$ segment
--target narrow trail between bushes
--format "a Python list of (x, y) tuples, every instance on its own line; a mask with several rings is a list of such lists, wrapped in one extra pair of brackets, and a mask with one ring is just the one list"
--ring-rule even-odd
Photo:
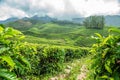
[[(71, 77), (69, 76), (71, 71), (71, 68), (73, 67), (68, 68), (70, 69), (65, 69), (66, 74), (65, 72), (65, 74), (61, 74), (57, 76), (51, 78), (48, 80), (67, 80), (67, 78)], [(80, 70), (80, 74), (78, 74), (78, 77), (77, 75), (76, 80), (84, 80), (86, 77), (88, 71), (86, 67), (86, 65), (83, 65)]]
[(89, 71), (87, 67), (88, 65), (89, 67), (89, 63), (88, 60), (90, 60), (90, 56), (86, 56), (88, 57), (83, 57), (80, 59), (73, 60), (72, 62), (66, 63), (66, 67), (63, 72), (63, 73), (57, 75), (53, 77), (49, 78), (49, 80), (85, 80), (85, 79), (87, 76), (87, 74)]
[(88, 70), (86, 67), (86, 65), (83, 65), (81, 69), (81, 73), (77, 76), (77, 80), (84, 80), (86, 78)]

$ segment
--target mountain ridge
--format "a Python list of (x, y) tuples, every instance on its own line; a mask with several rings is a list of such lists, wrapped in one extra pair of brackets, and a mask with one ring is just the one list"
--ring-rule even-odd
[[(35, 16), (29, 17), (25, 17), (21, 19), (15, 18), (8, 18), (7, 20), (1, 21), (0, 20), (0, 24), (4, 24), (17, 21), (21, 20), (26, 21), (37, 23), (38, 22), (44, 22), (44, 23), (56, 21), (70, 21), (70, 22), (82, 24), (85, 18), (84, 17), (78, 18), (72, 18), (72, 20), (60, 20), (56, 18), (52, 18), (52, 17), (46, 15), (41, 17), (40, 17), (36, 15)], [(120, 26), (120, 15), (109, 15), (105, 16), (105, 22), (107, 26)]]
[[(108, 15), (103, 17), (105, 17), (105, 22), (107, 26), (120, 26), (120, 15)], [(83, 22), (85, 18), (73, 18), (72, 21), (78, 23), (83, 23)]]

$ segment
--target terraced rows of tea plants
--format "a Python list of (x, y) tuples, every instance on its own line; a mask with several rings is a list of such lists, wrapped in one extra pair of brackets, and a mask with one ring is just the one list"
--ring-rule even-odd
[[(6, 24), (4, 28), (4, 26), (0, 26), (0, 75), (0, 79), (11, 80), (84, 80), (82, 79), (91, 80), (118, 80), (120, 79), (119, 70), (119, 62), (120, 56), (119, 58), (120, 53), (119, 49), (120, 49), (119, 43), (120, 41), (120, 35), (119, 37), (120, 32), (119, 28), (110, 27), (106, 26), (102, 29), (86, 29), (85, 27), (78, 24), (63, 24), (63, 25), (56, 23), (51, 22), (47, 23), (37, 23), (32, 25), (28, 23), (22, 27), (21, 25), (16, 22), (17, 23), (11, 24)], [(13, 28), (12, 28), (8, 26), (13, 26)], [(23, 28), (27, 26), (27, 28)]]

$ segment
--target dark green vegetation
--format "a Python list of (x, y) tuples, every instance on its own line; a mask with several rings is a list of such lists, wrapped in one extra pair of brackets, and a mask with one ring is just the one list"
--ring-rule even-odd
[(97, 43), (93, 45), (92, 49), (91, 50), (92, 55), (94, 55), (93, 60), (92, 58), (93, 62), (91, 67), (93, 68), (92, 69), (91, 72), (93, 72), (93, 74), (89, 76), (91, 77), (91, 76), (96, 80), (119, 80), (120, 78), (120, 73), (119, 75), (120, 71), (120, 30), (116, 29), (110, 29), (109, 31), (109, 35), (106, 37), (101, 36), (100, 34), (95, 34), (98, 36)]
[[(28, 72), (29, 72), (30, 66), (31, 66), (28, 61), (27, 59), (26, 61), (27, 56), (26, 58), (25, 55), (31, 52), (32, 48), (33, 47), (29, 48), (30, 47), (25, 48), (25, 44), (24, 43), (20, 43), (20, 40), (24, 37), (22, 33), (18, 31), (11, 28), (5, 28), (5, 29), (2, 27), (0, 27), (0, 79), (4, 79), (3, 78), (10, 80), (18, 80), (17, 76), (20, 77), (23, 73)], [(33, 50), (31, 55), (35, 53), (34, 52)]]
[(89, 16), (91, 17), (87, 17), (83, 22), (83, 23), (86, 28), (93, 29), (103, 29), (105, 25), (105, 20), (103, 16)]
[[(58, 21), (46, 22), (30, 20), (19, 20), (14, 23), (12, 22), (5, 25), (8, 26), (14, 26), (12, 27), (19, 30), (15, 30), (9, 27), (3, 28), (5, 26), (0, 27), (0, 58), (0, 79), (16, 80), (20, 79), (21, 80), (49, 80), (49, 78), (53, 76), (57, 76), (58, 73), (63, 73), (67, 65), (71, 65), (73, 69), (66, 75), (68, 76), (63, 79), (68, 80), (76, 80), (79, 75), (82, 71), (80, 73), (80, 68), (84, 65), (86, 65), (86, 70), (88, 69), (89, 71), (87, 75), (85, 76), (86, 80), (119, 80), (120, 75), (119, 74), (119, 64), (120, 56), (119, 58), (120, 50), (119, 52), (120, 46), (119, 47), (120, 35), (120, 30), (118, 29), (111, 29), (111, 27), (106, 27), (91, 29), (87, 29), (79, 24), (74, 24), (76, 23)], [(24, 32), (25, 36), (22, 34)]]

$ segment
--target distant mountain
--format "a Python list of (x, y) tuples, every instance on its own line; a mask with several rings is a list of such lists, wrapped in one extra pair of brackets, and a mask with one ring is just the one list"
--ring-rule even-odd
[[(9, 21), (6, 22), (6, 21), (4, 21), (2, 23), (5, 24), (5, 26), (12, 26), (13, 28), (18, 29), (23, 31), (23, 30), (27, 30), (30, 29), (31, 27), (33, 27), (33, 26), (38, 26), (39, 28), (40, 24), (48, 23), (49, 22), (57, 21), (57, 19), (56, 18), (52, 18), (48, 16), (40, 17), (36, 15), (32, 17), (25, 17), (21, 19), (15, 19), (13, 20), (12, 18), (8, 19)], [(11, 19), (12, 19), (12, 20)], [(10, 21), (11, 20), (11, 21)]]
[[(46, 15), (47, 16), (40, 17), (36, 15), (32, 17), (25, 17), (21, 19), (15, 18), (10, 18), (4, 21), (0, 21), (0, 24), (4, 24), (12, 22), (18, 21), (19, 24), (19, 20), (25, 22), (29, 22), (33, 24), (33, 25), (37, 23), (42, 23), (40, 22), (44, 23), (53, 22), (57, 22), (55, 21), (59, 22), (59, 20), (55, 18), (52, 18)], [(118, 15), (111, 15), (113, 16), (109, 15), (104, 17), (106, 18), (105, 19), (106, 25), (111, 26), (120, 26), (120, 16)], [(85, 18), (83, 17), (81, 18), (73, 18), (71, 22), (75, 23), (79, 23), (79, 24), (83, 23), (83, 22)], [(64, 21), (65, 20), (61, 21), (64, 22)], [(68, 21), (69, 21), (69, 20), (68, 19)], [(24, 24), (25, 24), (25, 23), (24, 22)]]
[(0, 24), (3, 24), (16, 21), (19, 20), (31, 21), (35, 21), (33, 22), (38, 21), (47, 22), (56, 21), (57, 19), (56, 18), (52, 18), (46, 15), (47, 16), (40, 17), (36, 15), (35, 16), (28, 18), (30, 17), (25, 17), (21, 19), (15, 18), (8, 18), (7, 20), (1, 21), (0, 20)]
[(0, 24), (8, 23), (9, 22), (13, 22), (18, 20), (18, 18), (8, 18), (7, 20), (1, 21), (0, 20)]
[(47, 16), (40, 17), (36, 15), (34, 16), (29, 19), (35, 20), (44, 21), (42, 22), (47, 22), (56, 21), (57, 19), (56, 18), (52, 18), (46, 15)]
[(105, 21), (107, 26), (108, 25), (111, 26), (109, 25), (114, 26), (120, 26), (120, 16), (118, 15), (114, 15), (112, 16), (105, 16)]
[(82, 23), (83, 22), (85, 18), (74, 18), (73, 17), (72, 22), (77, 23)]
[(25, 17), (20, 20), (29, 20), (31, 18), (27, 17)]
[[(118, 15), (111, 15), (113, 16), (107, 15), (109, 16), (105, 16), (105, 21), (106, 25), (111, 26), (120, 26), (120, 16)], [(76, 23), (83, 23), (83, 22), (85, 18), (73, 18), (72, 21)]]

